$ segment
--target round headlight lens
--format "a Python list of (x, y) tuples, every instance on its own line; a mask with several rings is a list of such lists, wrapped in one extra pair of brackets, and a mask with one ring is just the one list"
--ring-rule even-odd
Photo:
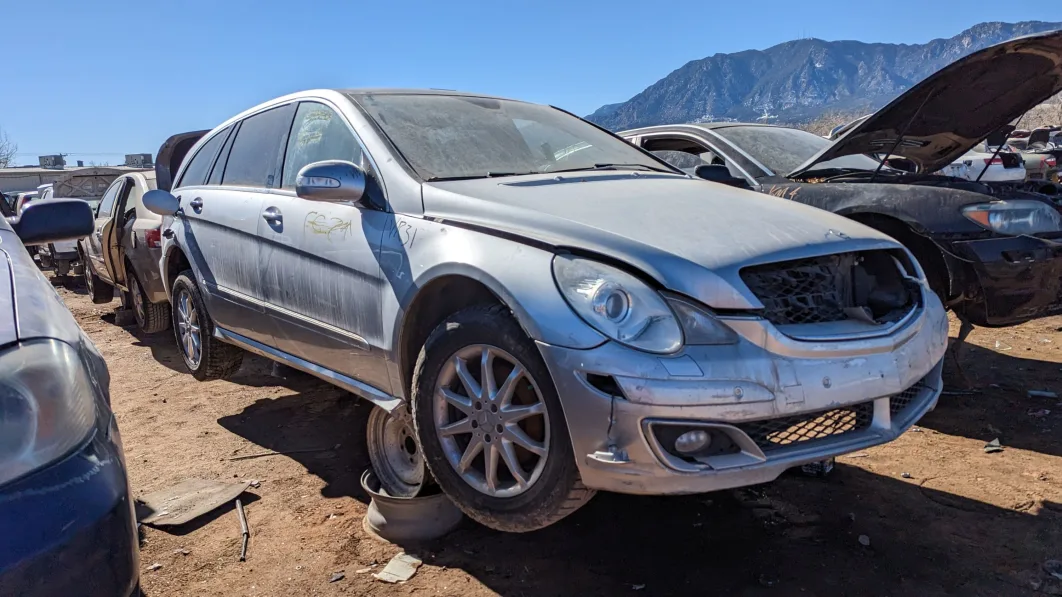
[(630, 315), (631, 303), (629, 295), (620, 287), (613, 283), (607, 282), (600, 285), (594, 293), (592, 300), (593, 310), (611, 322), (620, 323)]
[(6, 459), (15, 460), (23, 458), (33, 445), (33, 441), (37, 434), (39, 410), (37, 403), (26, 391), (24, 387), (0, 384), (0, 459)]

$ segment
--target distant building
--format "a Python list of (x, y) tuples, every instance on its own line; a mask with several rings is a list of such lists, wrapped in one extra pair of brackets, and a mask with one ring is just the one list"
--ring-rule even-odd
[(57, 155), (51, 155), (39, 156), (39, 167), (47, 169), (63, 169), (65, 166), (65, 160), (63, 155), (55, 154)]
[(117, 176), (129, 172), (145, 170), (150, 170), (152, 167), (137, 167), (119, 166), (117, 167), (75, 167), (62, 169), (37, 167), (0, 168), (0, 190), (4, 193), (11, 193), (35, 190), (39, 186), (43, 184), (52, 184), (62, 180), (78, 181), (78, 186), (85, 186), (84, 192), (95, 193), (97, 187), (105, 181), (104, 187)]
[(125, 166), (139, 168), (153, 168), (152, 158), (152, 154), (148, 153), (140, 153), (136, 154), (125, 154)]

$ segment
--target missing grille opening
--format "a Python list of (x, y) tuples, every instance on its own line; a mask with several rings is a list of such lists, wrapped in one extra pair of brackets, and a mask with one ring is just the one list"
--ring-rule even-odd
[(741, 271), (742, 280), (764, 305), (763, 316), (776, 325), (807, 324), (854, 320), (877, 325), (891, 324), (900, 320), (917, 305), (920, 295), (918, 285), (906, 277), (901, 262), (889, 251), (853, 252), (749, 267)]
[(895, 419), (904, 412), (913, 400), (921, 395), (921, 393), (928, 387), (924, 379), (919, 381), (909, 388), (900, 393), (890, 397), (890, 412), (893, 419)]
[(609, 375), (605, 375), (586, 373), (586, 379), (589, 384), (597, 390), (609, 395), (614, 396), (625, 397), (621, 389), (613, 377)]

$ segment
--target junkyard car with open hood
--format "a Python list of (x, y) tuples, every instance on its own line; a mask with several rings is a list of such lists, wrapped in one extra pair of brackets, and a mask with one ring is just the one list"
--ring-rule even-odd
[(165, 233), (161, 269), (173, 306), (174, 326), (186, 367), (200, 380), (230, 376), (247, 350), (306, 371), (376, 403), (382, 424), (366, 433), (373, 466), (389, 494), (416, 494), (430, 472), (443, 491), (471, 517), (494, 529), (525, 531), (548, 526), (581, 506), (598, 490), (643, 494), (695, 493), (768, 481), (794, 466), (889, 441), (911, 426), (938, 398), (947, 333), (946, 313), (908, 251), (882, 233), (834, 214), (693, 178), (563, 110), (517, 101), (446, 91), (320, 90), (281, 97), (236, 116), (207, 134), (176, 136), (159, 151), (158, 189), (143, 196), (146, 207), (173, 219)]
[[(918, 258), (935, 292), (967, 322), (989, 326), (1008, 325), (1062, 311), (1062, 216), (1050, 197), (1017, 189), (1011, 184), (971, 181), (930, 174), (948, 166), (992, 133), (1062, 89), (1062, 31), (1016, 39), (974, 53), (938, 71), (851, 129), (834, 143), (802, 130), (762, 125), (715, 123), (649, 127), (620, 133), (625, 139), (672, 162), (695, 169), (699, 176), (825, 209), (869, 225), (901, 241)], [(900, 156), (918, 166), (914, 174), (883, 167), (873, 155)]]

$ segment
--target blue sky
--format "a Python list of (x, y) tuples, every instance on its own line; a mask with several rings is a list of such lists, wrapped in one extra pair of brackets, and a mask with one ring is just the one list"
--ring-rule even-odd
[(463, 89), (557, 105), (583, 115), (603, 104), (624, 101), (688, 61), (717, 53), (764, 48), (800, 37), (910, 43), (951, 36), (980, 21), (1052, 20), (1049, 3), (984, 1), (797, 2), (768, 0), (690, 3), (623, 0), (378, 1), (181, 0), (158, 2), (0, 0), (0, 26), (5, 38), (0, 80), (0, 126), (19, 147), (18, 163), (36, 163), (36, 155), (63, 152), (72, 160), (119, 163), (124, 153), (153, 152), (169, 134), (211, 127), (232, 115), (265, 100), (297, 90), (321, 87), (405, 86)]

